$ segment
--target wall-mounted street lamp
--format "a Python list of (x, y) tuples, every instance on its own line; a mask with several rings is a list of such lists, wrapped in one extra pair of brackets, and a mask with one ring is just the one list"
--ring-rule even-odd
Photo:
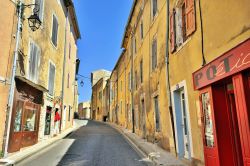
[(82, 79), (80, 83), (81, 87), (85, 86), (84, 85), (84, 83)]
[(37, 28), (38, 30), (41, 25), (41, 21), (37, 14), (38, 13), (35, 13), (29, 17), (28, 20), (29, 26), (33, 32), (37, 30)]
[(26, 5), (22, 3), (21, 4), (21, 5), (16, 6), (19, 8), (21, 8), (21, 16), (20, 16), (22, 19), (23, 15), (23, 10), (26, 8), (32, 8), (30, 7), (35, 6), (35, 8), (33, 10), (33, 14), (28, 18), (28, 22), (29, 26), (33, 32), (40, 28), (42, 22), (41, 21), (37, 13), (39, 12), (39, 4), (30, 4)]

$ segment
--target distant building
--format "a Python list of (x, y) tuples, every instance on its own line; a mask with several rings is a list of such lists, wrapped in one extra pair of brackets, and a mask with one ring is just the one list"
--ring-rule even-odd
[(99, 70), (91, 72), (91, 82), (92, 88), (102, 77), (105, 81), (106, 80), (110, 77), (111, 73), (112, 72), (102, 69)]
[(90, 119), (91, 118), (90, 113), (91, 106), (90, 108), (91, 101), (90, 103), (90, 101), (86, 101), (86, 102), (79, 103), (78, 108), (78, 112), (80, 120), (81, 119)]

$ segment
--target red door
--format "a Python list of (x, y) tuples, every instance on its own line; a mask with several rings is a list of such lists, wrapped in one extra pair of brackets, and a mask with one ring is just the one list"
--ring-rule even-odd
[(215, 121), (213, 104), (213, 100), (211, 86), (200, 91), (200, 102), (202, 113), (202, 130), (204, 149), (205, 165), (210, 166), (218, 166), (220, 165), (219, 158), (217, 141), (216, 130), (215, 125), (216, 127)]
[(238, 123), (240, 134), (241, 144), (242, 154), (244, 165), (245, 166), (250, 166), (250, 126), (249, 128), (250, 122), (250, 95), (250, 71), (249, 71), (242, 74), (235, 75), (233, 78), (234, 89), (235, 95), (235, 100), (237, 112)]

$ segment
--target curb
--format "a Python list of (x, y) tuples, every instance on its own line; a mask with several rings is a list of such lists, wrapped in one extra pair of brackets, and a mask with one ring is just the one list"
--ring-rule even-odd
[[(142, 142), (136, 138), (134, 138), (132, 134), (133, 134), (135, 133), (131, 133), (131, 135), (127, 132), (126, 131), (126, 130), (119, 126), (115, 124), (108, 122), (104, 124), (106, 124), (115, 129), (124, 136), (124, 138), (136, 148), (135, 150), (138, 151), (146, 157), (153, 163), (150, 163), (156, 166), (165, 165), (163, 166), (185, 166), (186, 164), (182, 162), (182, 161), (178, 159), (181, 163), (165, 163), (164, 165), (163, 161), (162, 162), (160, 158), (159, 160), (160, 155), (162, 155), (161, 152), (155, 152), (147, 148), (147, 145), (144, 146)], [(146, 141), (145, 140), (145, 144), (151, 143)], [(135, 134), (137, 137), (138, 135)], [(155, 146), (157, 146), (156, 144)]]
[[(77, 126), (79, 127), (72, 128), (67, 131), (64, 132), (66, 133), (62, 133), (56, 137), (53, 137), (49, 139), (45, 140), (44, 140), (32, 146), (28, 147), (25, 150), (17, 152), (17, 154), (13, 154), (12, 156), (7, 156), (9, 157), (5, 158), (0, 159), (0, 165), (7, 166), (14, 166), (14, 165), (19, 163), (25, 159), (28, 158), (33, 155), (37, 153), (42, 150), (43, 150), (57, 142), (57, 140), (60, 140), (66, 137), (81, 127), (83, 126)], [(42, 144), (43, 142), (43, 141), (47, 141), (46, 143)]]
[(109, 122), (104, 123), (107, 124), (111, 127), (119, 132), (128, 142), (132, 147), (135, 150), (144, 157), (147, 157), (152, 163), (152, 164), (156, 166), (157, 165), (159, 165), (151, 156), (149, 152), (144, 148), (140, 145), (132, 138), (118, 126)]

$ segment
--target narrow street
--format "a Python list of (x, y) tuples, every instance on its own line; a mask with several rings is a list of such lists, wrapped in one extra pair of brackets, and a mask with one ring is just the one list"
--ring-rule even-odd
[(19, 166), (51, 166), (56, 165), (61, 166), (65, 165), (76, 166), (137, 166), (142, 166), (147, 164), (142, 161), (142, 155), (137, 153), (125, 139), (123, 136), (114, 129), (107, 125), (106, 124), (92, 121), (89, 121), (87, 125), (81, 128), (74, 132), (64, 139), (59, 141), (51, 146), (38, 153), (16, 165)]

